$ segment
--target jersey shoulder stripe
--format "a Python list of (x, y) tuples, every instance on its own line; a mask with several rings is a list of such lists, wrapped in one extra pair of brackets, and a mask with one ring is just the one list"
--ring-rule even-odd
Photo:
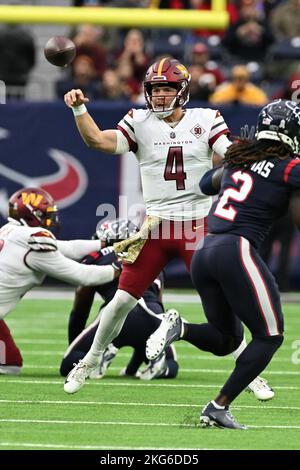
[(288, 183), (288, 179), (291, 172), (294, 167), (300, 163), (300, 159), (294, 159), (289, 162), (284, 171), (284, 182), (287, 183)]
[(28, 244), (32, 250), (37, 251), (56, 251), (57, 249), (57, 243), (56, 239), (52, 233), (46, 230), (42, 230), (32, 233), (28, 239)]
[(117, 129), (121, 131), (125, 138), (127, 139), (130, 150), (134, 152), (135, 153), (137, 152), (138, 146), (135, 140), (135, 137), (133, 133), (123, 120), (118, 124)]

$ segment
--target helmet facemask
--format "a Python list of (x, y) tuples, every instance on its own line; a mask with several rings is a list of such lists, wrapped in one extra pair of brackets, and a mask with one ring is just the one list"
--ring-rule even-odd
[[(160, 82), (162, 83), (149, 83), (145, 84), (145, 95), (148, 108), (152, 110), (159, 119), (163, 119), (171, 115), (175, 109), (187, 103), (189, 99), (189, 93), (184, 100), (184, 95), (186, 91), (188, 84), (186, 81), (183, 81), (179, 83)], [(157, 85), (168, 87), (175, 89), (178, 92), (174, 96), (172, 102), (166, 105), (166, 101), (170, 99), (172, 95), (159, 95), (155, 98), (163, 102), (161, 105), (155, 107), (153, 103), (152, 88)]]
[[(189, 84), (191, 77), (184, 65), (183, 65), (175, 59), (167, 58), (163, 58), (151, 66), (147, 71), (144, 83), (144, 93), (147, 105), (150, 110), (154, 112), (159, 119), (163, 119), (171, 115), (176, 108), (184, 106), (189, 101)], [(176, 89), (176, 94), (173, 98), (171, 95), (157, 95), (157, 97), (162, 104), (154, 106), (153, 101), (152, 90), (155, 85), (163, 87), (168, 87)]]
[(293, 154), (298, 155), (300, 150), (300, 109), (297, 103), (287, 100), (275, 100), (264, 107), (259, 114), (256, 135), (257, 140), (265, 139), (270, 140), (279, 141), (289, 146)]

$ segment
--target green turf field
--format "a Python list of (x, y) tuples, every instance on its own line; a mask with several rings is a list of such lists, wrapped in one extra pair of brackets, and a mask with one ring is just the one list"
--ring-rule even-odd
[[(215, 429), (202, 429), (197, 425), (199, 412), (204, 404), (215, 396), (233, 365), (232, 358), (218, 358), (203, 352), (184, 342), (176, 343), (180, 369), (178, 378), (174, 380), (157, 380), (147, 382), (119, 377), (118, 373), (130, 356), (130, 349), (122, 349), (114, 361), (105, 378), (97, 381), (89, 381), (85, 387), (72, 397), (63, 392), (63, 380), (58, 374), (59, 363), (66, 347), (66, 327), (71, 301), (63, 300), (23, 300), (15, 311), (7, 318), (7, 322), (23, 354), (25, 364), (21, 377), (0, 376), (0, 449), (180, 449), (300, 449), (300, 365), (292, 363), (292, 354), (300, 361), (300, 305), (285, 305), (286, 339), (273, 361), (263, 375), (277, 392), (275, 398), (267, 403), (258, 402), (252, 394), (244, 393), (233, 403), (232, 412), (240, 422), (252, 427), (246, 431), (235, 431)], [(172, 303), (189, 321), (201, 322), (203, 318), (200, 305), (185, 303)]]

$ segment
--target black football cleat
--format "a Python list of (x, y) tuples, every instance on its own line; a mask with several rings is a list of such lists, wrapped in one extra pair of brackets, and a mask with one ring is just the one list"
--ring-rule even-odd
[(221, 428), (234, 429), (238, 429), (243, 430), (248, 429), (247, 426), (239, 424), (235, 419), (231, 413), (228, 406), (223, 409), (216, 409), (212, 402), (209, 402), (204, 408), (200, 416), (200, 425), (203, 427), (215, 426)]

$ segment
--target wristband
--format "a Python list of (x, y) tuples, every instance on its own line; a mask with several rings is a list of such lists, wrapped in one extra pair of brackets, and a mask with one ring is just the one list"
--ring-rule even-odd
[(75, 117), (82, 115), (87, 112), (87, 109), (85, 105), (84, 104), (80, 104), (82, 105), (71, 107), (71, 108)]

